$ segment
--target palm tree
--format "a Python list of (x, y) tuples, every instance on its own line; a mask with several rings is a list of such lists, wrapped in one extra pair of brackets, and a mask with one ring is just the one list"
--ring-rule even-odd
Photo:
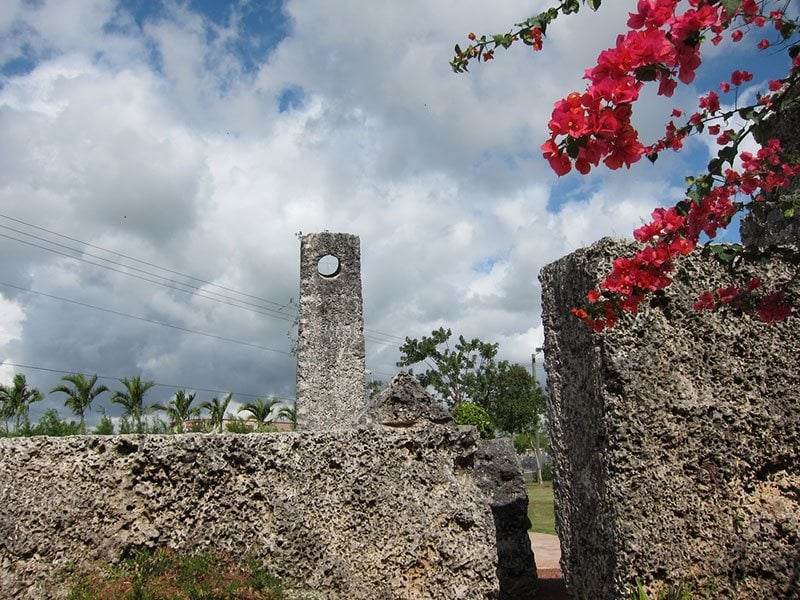
[(98, 376), (96, 375), (87, 378), (82, 374), (70, 374), (62, 377), (61, 380), (71, 383), (72, 385), (61, 384), (53, 388), (50, 393), (61, 392), (68, 394), (64, 404), (73, 411), (76, 416), (79, 416), (81, 433), (86, 433), (85, 422), (85, 411), (89, 409), (92, 402), (99, 394), (110, 390), (104, 385), (95, 386)]
[(257, 398), (255, 402), (244, 405), (238, 412), (249, 412), (258, 423), (258, 428), (260, 429), (262, 425), (269, 424), (272, 420), (270, 417), (274, 406), (279, 404), (279, 400), (274, 398), (265, 401), (263, 398)]
[(204, 402), (200, 407), (208, 410), (210, 414), (210, 418), (213, 426), (218, 427), (219, 432), (223, 433), (223, 423), (226, 410), (232, 399), (232, 393), (228, 393), (221, 401), (215, 396), (211, 401)]
[(167, 415), (170, 426), (174, 432), (184, 433), (184, 422), (200, 415), (200, 407), (190, 407), (196, 396), (196, 393), (187, 394), (185, 390), (178, 390), (169, 405), (154, 404), (153, 409), (164, 411)]
[(291, 422), (293, 431), (295, 430), (297, 425), (297, 418), (296, 403), (291, 406), (285, 405), (279, 410), (278, 414), (278, 418), (286, 419)]
[(156, 384), (152, 381), (142, 381), (139, 375), (131, 378), (123, 378), (119, 380), (125, 388), (125, 391), (115, 391), (111, 398), (111, 402), (119, 404), (123, 407), (125, 414), (134, 420), (136, 427), (136, 433), (144, 433), (142, 417), (149, 408), (145, 409), (144, 404), (144, 394)]
[(6, 431), (8, 431), (7, 420), (12, 417), (16, 418), (15, 427), (15, 432), (19, 434), (21, 422), (28, 425), (29, 421), (28, 417), (30, 404), (34, 402), (41, 401), (44, 397), (37, 388), (28, 388), (25, 374), (19, 373), (13, 377), (12, 385), (4, 385), (0, 384), (0, 414), (6, 422)]

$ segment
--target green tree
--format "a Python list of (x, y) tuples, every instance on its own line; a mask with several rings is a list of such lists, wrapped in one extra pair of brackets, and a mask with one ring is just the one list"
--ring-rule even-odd
[(64, 404), (80, 419), (80, 429), (81, 433), (86, 433), (85, 422), (85, 413), (90, 407), (95, 398), (101, 394), (110, 390), (104, 385), (95, 386), (98, 376), (96, 375), (87, 378), (82, 374), (70, 374), (62, 377), (61, 380), (67, 382), (72, 385), (61, 384), (54, 387), (50, 393), (61, 392), (68, 394)]
[(454, 421), (458, 424), (463, 425), (471, 425), (476, 427), (482, 439), (493, 439), (495, 436), (495, 427), (491, 417), (487, 411), (478, 405), (471, 402), (462, 402), (453, 412)]
[(230, 433), (243, 434), (247, 434), (253, 431), (252, 427), (248, 424), (247, 420), (238, 417), (232, 418), (234, 419), (229, 419), (225, 425), (225, 430)]
[(41, 401), (44, 397), (37, 388), (28, 388), (26, 377), (23, 373), (17, 373), (13, 378), (11, 385), (0, 385), (0, 413), (6, 422), (6, 432), (8, 432), (8, 419), (15, 418), (15, 433), (19, 434), (24, 428), (25, 432), (30, 429), (29, 414), (30, 405), (35, 402)]
[[(456, 414), (461, 404), (468, 402), (475, 404), (487, 412), (493, 425), (498, 430), (512, 435), (524, 432), (541, 435), (546, 396), (536, 379), (524, 366), (504, 360), (499, 362), (494, 361), (499, 346), (476, 339), (468, 341), (461, 335), (451, 350), (449, 343), (452, 334), (449, 329), (440, 328), (420, 340), (407, 338), (400, 348), (401, 356), (398, 366), (406, 366), (422, 362), (429, 368), (417, 377), (423, 385), (432, 387)], [(541, 464), (542, 445), (537, 445), (537, 464)]]
[(174, 432), (179, 433), (184, 433), (184, 422), (191, 419), (199, 416), (201, 408), (191, 406), (195, 398), (195, 393), (188, 393), (184, 390), (178, 390), (168, 405), (154, 404), (152, 409), (163, 411), (167, 416), (170, 429)]
[(494, 366), (494, 359), (498, 350), (498, 344), (487, 343), (475, 338), (469, 341), (460, 335), (457, 342), (451, 350), (449, 342), (452, 331), (441, 327), (431, 333), (430, 337), (424, 336), (419, 340), (406, 337), (404, 344), (400, 347), (401, 359), (396, 364), (401, 367), (423, 363), (428, 367), (425, 372), (416, 376), (424, 387), (433, 387), (450, 409), (457, 408), (463, 401), (476, 400), (485, 394), (489, 375)]
[(95, 429), (93, 433), (96, 435), (114, 435), (114, 426), (113, 422), (106, 412), (104, 408), (100, 407), (99, 411), (102, 415), (101, 421)]
[(534, 376), (522, 365), (502, 360), (493, 372), (488, 388), (489, 392), (483, 399), (482, 404), (493, 417), (497, 428), (514, 436), (521, 434), (526, 435), (536, 462), (537, 481), (542, 484), (542, 460), (547, 444), (544, 423), (547, 396)]
[(535, 377), (522, 365), (501, 360), (491, 372), (487, 387), (487, 393), (477, 401), (493, 416), (495, 423), (500, 430), (513, 434), (533, 430), (540, 417), (544, 414), (546, 403), (546, 396)]
[(45, 411), (37, 423), (32, 429), (32, 435), (39, 436), (63, 436), (76, 435), (85, 432), (81, 425), (72, 421), (68, 423), (61, 419), (56, 409), (50, 408)]
[(272, 422), (271, 414), (274, 407), (279, 404), (279, 400), (275, 398), (270, 398), (269, 400), (265, 400), (262, 398), (257, 398), (255, 402), (246, 404), (238, 411), (239, 413), (248, 412), (251, 414), (251, 418), (258, 422), (258, 429), (261, 430), (266, 425)]
[(228, 393), (222, 400), (216, 397), (212, 398), (211, 401), (207, 401), (202, 404), (201, 407), (209, 411), (212, 426), (217, 428), (220, 433), (222, 433), (224, 429), (223, 425), (227, 409), (232, 399), (232, 393)]
[(112, 395), (111, 402), (121, 405), (124, 410), (123, 416), (129, 424), (133, 425), (136, 433), (144, 433), (144, 423), (143, 416), (152, 409), (144, 406), (144, 397), (147, 391), (156, 384), (152, 381), (142, 381), (139, 375), (131, 378), (123, 378), (119, 380), (125, 388), (123, 391), (117, 390)]
[(285, 419), (289, 421), (292, 425), (292, 429), (295, 430), (297, 425), (297, 417), (296, 404), (290, 405), (292, 406), (285, 405), (281, 407), (278, 413), (278, 418)]

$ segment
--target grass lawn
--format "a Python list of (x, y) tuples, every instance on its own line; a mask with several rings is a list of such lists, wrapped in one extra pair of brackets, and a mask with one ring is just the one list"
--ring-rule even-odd
[(547, 534), (555, 535), (554, 514), (554, 507), (552, 482), (546, 482), (541, 486), (537, 483), (527, 483), (528, 501), (528, 515), (532, 525), (530, 531)]

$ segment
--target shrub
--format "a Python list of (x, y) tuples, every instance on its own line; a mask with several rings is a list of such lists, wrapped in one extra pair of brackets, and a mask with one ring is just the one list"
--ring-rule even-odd
[(237, 419), (232, 419), (225, 422), (225, 428), (227, 432), (233, 433), (246, 434), (251, 432), (253, 428), (252, 425), (245, 420), (236, 418)]
[(482, 439), (493, 439), (495, 436), (495, 428), (491, 418), (487, 411), (475, 404), (470, 402), (463, 402), (453, 411), (453, 417), (456, 423), (462, 425), (471, 425), (476, 427)]
[(285, 597), (281, 581), (269, 573), (259, 561), (249, 558), (239, 561), (228, 555), (217, 553), (192, 552), (184, 554), (164, 549), (153, 551), (135, 551), (131, 557), (116, 565), (109, 565), (103, 571), (108, 574), (89, 573), (79, 576), (69, 593), (67, 600), (153, 599), (218, 599), (281, 600)]
[(113, 423), (111, 419), (108, 415), (104, 414), (103, 415), (100, 422), (94, 431), (94, 435), (114, 435), (114, 427)]
[(36, 425), (31, 431), (31, 435), (58, 436), (63, 436), (76, 435), (80, 433), (80, 425), (73, 422), (66, 422), (60, 418), (56, 410), (51, 408), (46, 410)]

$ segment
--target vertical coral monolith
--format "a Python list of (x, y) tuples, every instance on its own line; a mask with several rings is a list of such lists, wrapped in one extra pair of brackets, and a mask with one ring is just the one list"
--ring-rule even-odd
[(800, 384), (797, 375), (800, 346), (800, 321), (797, 317), (769, 325), (733, 311), (697, 312), (692, 305), (702, 292), (761, 278), (766, 290), (784, 284), (788, 294), (800, 294), (800, 273), (794, 261), (777, 258), (762, 265), (742, 265), (737, 272), (725, 272), (715, 260), (698, 252), (684, 258), (672, 274), (673, 284), (632, 316), (626, 314), (614, 328), (595, 335), (569, 312), (608, 271), (614, 257), (631, 255), (639, 247), (634, 242), (604, 239), (541, 269), (551, 444), (555, 458), (556, 523), (562, 547), (562, 572), (573, 597), (612, 600), (627, 597), (639, 578), (655, 598), (667, 586), (692, 586), (693, 596), (758, 600), (765, 598), (800, 598)]
[(365, 396), (364, 383), (365, 361), (360, 263), (360, 245), (358, 235), (325, 232), (304, 235), (301, 240), (301, 253), (299, 319), (297, 357), (297, 430), (344, 429), (354, 425), (358, 414), (363, 410)]

